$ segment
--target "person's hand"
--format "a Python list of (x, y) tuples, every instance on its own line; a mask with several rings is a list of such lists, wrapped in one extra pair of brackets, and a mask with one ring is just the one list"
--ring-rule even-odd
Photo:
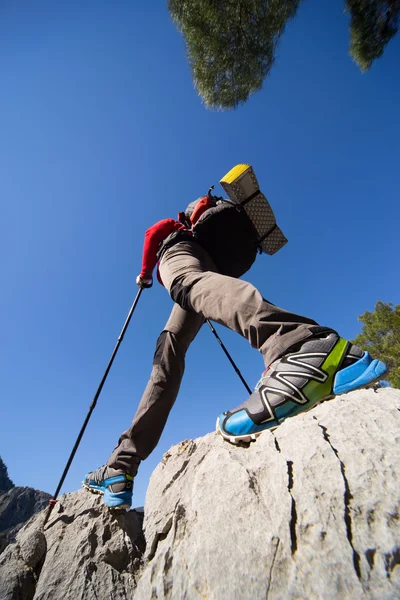
[(136, 279), (136, 283), (141, 289), (151, 288), (153, 284), (153, 280), (151, 276), (149, 277), (143, 277), (140, 275), (138, 275)]

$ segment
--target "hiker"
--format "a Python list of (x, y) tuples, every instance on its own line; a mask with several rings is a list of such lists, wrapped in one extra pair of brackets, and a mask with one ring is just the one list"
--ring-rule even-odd
[[(153, 283), (153, 271), (158, 261), (158, 278), (174, 301), (172, 312), (157, 342), (151, 375), (130, 428), (122, 434), (106, 465), (87, 475), (83, 485), (93, 491), (104, 493), (104, 503), (111, 508), (130, 508), (134, 477), (142, 460), (146, 459), (156, 446), (178, 393), (183, 374), (186, 351), (207, 318), (237, 332), (262, 354), (266, 369), (252, 394), (243, 404), (220, 415), (217, 421), (217, 431), (228, 441), (233, 443), (253, 441), (263, 431), (275, 428), (287, 418), (308, 410), (322, 400), (368, 385), (381, 377), (386, 370), (384, 364), (339, 336), (337, 332), (310, 319), (284, 310), (267, 301), (253, 285), (239, 278), (256, 258), (257, 246), (254, 242), (254, 227), (247, 229), (244, 234), (237, 229), (247, 217), (233, 207), (227, 207), (210, 194), (189, 205), (186, 213), (180, 213), (178, 220), (166, 219), (158, 222), (145, 232), (142, 269), (136, 281), (139, 288), (150, 288)], [(249, 196), (248, 188), (252, 169), (247, 165), (239, 165), (228, 180), (250, 198), (260, 197), (258, 189)], [(233, 236), (232, 228), (220, 226), (228, 216), (238, 225)], [(243, 258), (241, 253), (246, 246), (246, 233), (251, 239), (251, 253)], [(276, 224), (262, 238), (267, 241), (270, 235), (276, 245)], [(208, 219), (210, 227), (217, 225), (212, 235), (205, 224), (203, 231), (198, 225)]]

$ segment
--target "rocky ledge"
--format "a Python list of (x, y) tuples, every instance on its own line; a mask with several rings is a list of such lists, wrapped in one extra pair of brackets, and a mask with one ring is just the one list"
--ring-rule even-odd
[(0, 600), (151, 600), (155, 599), (198, 600), (319, 599), (394, 599), (400, 597), (400, 519), (399, 496), (400, 464), (400, 390), (381, 389), (354, 392), (324, 403), (309, 412), (289, 420), (273, 433), (267, 432), (247, 448), (232, 446), (213, 433), (194, 441), (188, 440), (170, 449), (152, 475), (147, 494), (143, 530), (141, 513), (136, 511), (120, 514), (105, 510), (99, 498), (83, 490), (62, 496), (43, 532), (39, 529), (43, 514), (32, 519), (18, 534), (16, 543), (9, 546), (0, 557)]

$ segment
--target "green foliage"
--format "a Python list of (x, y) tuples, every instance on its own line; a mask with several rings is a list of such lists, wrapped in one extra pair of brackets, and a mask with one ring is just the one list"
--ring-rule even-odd
[(367, 311), (357, 318), (363, 323), (362, 332), (352, 341), (357, 345), (363, 349), (371, 353), (372, 356), (381, 360), (386, 363), (390, 370), (389, 376), (387, 378), (393, 387), (400, 388), (400, 305), (393, 306), (393, 303), (384, 303), (379, 300), (376, 304), (374, 312)]
[[(195, 85), (206, 106), (210, 108), (231, 109), (247, 101), (250, 95), (260, 89), (274, 62), (276, 46), (288, 22), (296, 13), (301, 0), (168, 0), (168, 7), (172, 18), (185, 39), (188, 57)], [(345, 0), (345, 8), (350, 14), (350, 54), (362, 71), (368, 70), (374, 60), (382, 55), (387, 44), (398, 30), (400, 15), (400, 0)]]
[(8, 473), (7, 468), (1, 457), (0, 458), (0, 493), (6, 492), (15, 487), (13, 482), (12, 482), (8, 476)]
[(273, 64), (276, 45), (285, 28), (286, 23), (296, 13), (300, 0), (169, 0), (168, 5), (171, 16), (186, 41), (186, 47), (195, 85), (207, 107), (224, 109), (233, 108), (246, 101), (251, 94), (260, 89)]
[(351, 14), (350, 31), (350, 53), (357, 64), (363, 71), (368, 70), (375, 59), (380, 57), (383, 53), (386, 45), (398, 30), (400, 10), (400, 0), (346, 0), (346, 9)]

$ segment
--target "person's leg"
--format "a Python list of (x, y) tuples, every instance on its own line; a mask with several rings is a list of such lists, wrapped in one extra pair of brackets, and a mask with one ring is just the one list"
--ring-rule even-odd
[(175, 304), (164, 330), (158, 338), (151, 375), (130, 428), (122, 434), (116, 447), (105, 465), (96, 471), (88, 474), (82, 484), (93, 492), (104, 493), (104, 502), (107, 506), (117, 508), (129, 508), (131, 504), (133, 484), (133, 479), (137, 472), (140, 462), (150, 454), (158, 442), (178, 393), (184, 370), (185, 354), (191, 342), (204, 322), (203, 316), (184, 310)]
[(204, 318), (213, 320), (235, 331), (247, 339), (251, 346), (259, 350), (263, 355), (265, 366), (268, 366), (295, 344), (311, 337), (332, 332), (330, 328), (321, 326), (312, 319), (286, 311), (267, 301), (253, 285), (245, 281), (226, 276), (218, 273), (213, 261), (204, 249), (196, 243), (182, 242), (167, 250), (161, 262), (160, 273), (164, 284), (174, 301), (187, 310), (202, 314)]
[(156, 446), (166, 423), (170, 411), (177, 397), (184, 371), (185, 357), (188, 347), (205, 321), (202, 316), (185, 310), (175, 304), (164, 330), (158, 338), (151, 375), (130, 428), (121, 434), (118, 444), (108, 460), (108, 465), (113, 468), (120, 469), (135, 475), (140, 461), (146, 459)]
[(263, 298), (256, 288), (249, 283), (219, 274), (207, 253), (194, 243), (179, 243), (166, 252), (161, 263), (161, 276), (172, 298), (187, 310), (193, 310), (238, 332), (263, 354), (267, 369), (250, 398), (237, 408), (220, 415), (216, 429), (227, 439), (232, 442), (252, 440), (263, 430), (276, 427), (287, 418), (308, 410), (317, 403), (332, 396), (367, 386), (381, 378), (387, 370), (384, 364), (342, 338), (332, 329), (320, 326), (313, 320), (280, 309)]

